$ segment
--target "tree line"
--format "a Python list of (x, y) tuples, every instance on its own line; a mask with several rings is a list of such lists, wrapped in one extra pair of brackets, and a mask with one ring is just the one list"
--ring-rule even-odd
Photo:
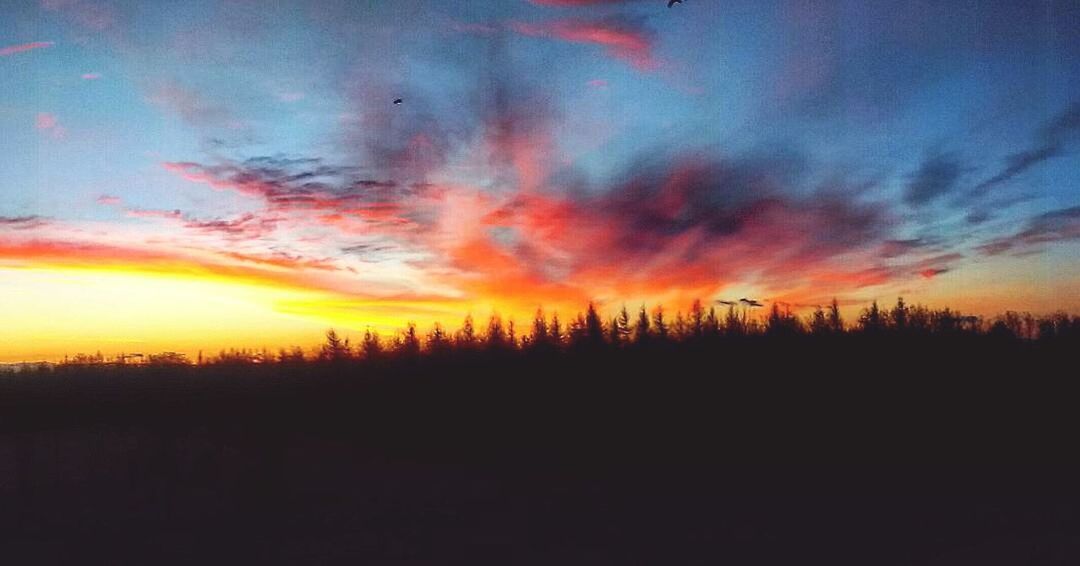
[(121, 355), (109, 360), (99, 353), (65, 358), (64, 365), (87, 365), (137, 363), (166, 366), (178, 365), (334, 362), (373, 360), (481, 352), (492, 353), (552, 353), (562, 351), (616, 350), (621, 348), (658, 349), (680, 346), (702, 347), (734, 340), (831, 339), (847, 338), (892, 340), (961, 337), (1021, 341), (1055, 342), (1080, 339), (1080, 317), (1062, 312), (1041, 316), (1010, 311), (989, 319), (963, 314), (952, 309), (910, 305), (900, 298), (890, 307), (881, 307), (876, 301), (864, 308), (853, 322), (844, 319), (836, 300), (801, 317), (788, 306), (775, 302), (761, 314), (754, 306), (730, 304), (721, 309), (695, 300), (689, 310), (672, 315), (660, 305), (650, 310), (643, 305), (633, 315), (625, 306), (605, 321), (595, 303), (589, 303), (586, 309), (564, 322), (556, 311), (549, 315), (539, 307), (525, 328), (494, 313), (481, 328), (470, 314), (466, 316), (458, 329), (451, 332), (438, 322), (424, 335), (413, 322), (390, 337), (368, 327), (357, 344), (330, 328), (322, 345), (308, 351), (296, 346), (276, 351), (239, 349), (223, 350), (216, 355), (191, 360), (184, 354), (173, 352), (146, 355)]

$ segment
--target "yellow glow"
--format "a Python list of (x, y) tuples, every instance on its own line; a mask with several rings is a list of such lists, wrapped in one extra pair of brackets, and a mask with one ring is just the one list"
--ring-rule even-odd
[(107, 355), (136, 352), (179, 351), (195, 356), (200, 349), (209, 354), (228, 347), (273, 348), (290, 344), (307, 345), (318, 340), (330, 321), (290, 314), (277, 308), (279, 303), (309, 299), (317, 294), (300, 290), (264, 286), (180, 273), (151, 273), (113, 268), (104, 270), (54, 268), (0, 269), (0, 309), (5, 323), (0, 326), (0, 361), (55, 360), (74, 353), (100, 351)]

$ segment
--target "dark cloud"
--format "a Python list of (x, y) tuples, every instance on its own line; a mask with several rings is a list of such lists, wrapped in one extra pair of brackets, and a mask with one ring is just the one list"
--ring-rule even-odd
[(937, 242), (923, 238), (913, 238), (909, 239), (895, 239), (885, 240), (882, 245), (881, 257), (886, 258), (891, 258), (900, 257), (926, 248), (937, 244)]
[(255, 239), (273, 232), (278, 222), (275, 218), (248, 213), (235, 218), (206, 220), (186, 219), (184, 223), (185, 228), (207, 233), (217, 233), (231, 239)]
[(0, 216), (0, 228), (11, 228), (19, 230), (36, 228), (44, 225), (49, 222), (46, 218), (36, 215), (28, 215), (24, 216)]
[(1012, 235), (992, 240), (976, 248), (985, 255), (999, 255), (1006, 252), (1021, 254), (1028, 252), (1044, 244), (1080, 239), (1080, 205), (1068, 208), (1060, 209), (1040, 214), (1029, 219), (1024, 228)]
[(1035, 143), (1027, 149), (1012, 154), (1006, 157), (1004, 166), (998, 173), (976, 186), (973, 191), (973, 196), (979, 196), (996, 186), (1006, 182), (1041, 163), (1064, 154), (1069, 147), (1075, 143), (1080, 132), (1080, 101), (1074, 103), (1063, 112), (1041, 128)]
[(913, 175), (906, 188), (904, 198), (907, 203), (914, 206), (922, 206), (952, 191), (956, 186), (964, 170), (964, 167), (957, 156), (950, 154), (936, 154), (927, 158)]

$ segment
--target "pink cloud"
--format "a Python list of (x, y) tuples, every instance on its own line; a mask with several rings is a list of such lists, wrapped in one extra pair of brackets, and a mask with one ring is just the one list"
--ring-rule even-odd
[(635, 0), (528, 0), (533, 4), (545, 6), (564, 7), (572, 7), (610, 4), (627, 3)]
[(606, 89), (609, 85), (608, 81), (603, 79), (594, 79), (587, 82), (588, 87)]
[(120, 197), (115, 196), (111, 195), (100, 195), (96, 200), (96, 202), (103, 205), (114, 206), (120, 205), (121, 201)]
[(51, 47), (55, 44), (51, 41), (47, 42), (35, 42), (18, 45), (14, 45), (2, 48), (0, 48), (0, 56), (8, 56), (19, 53), (36, 49)]
[(36, 115), (35, 122), (35, 128), (55, 139), (59, 139), (66, 136), (66, 129), (60, 125), (58, 119), (54, 114), (46, 112), (40, 112)]
[(80, 76), (84, 80), (98, 80), (103, 76), (99, 73), (95, 72), (85, 73)]
[(654, 71), (661, 65), (653, 56), (653, 40), (650, 32), (641, 25), (631, 20), (606, 20), (594, 21), (568, 19), (538, 24), (519, 22), (513, 22), (509, 25), (514, 31), (527, 36), (551, 38), (576, 43), (583, 43), (603, 46), (610, 56), (629, 63), (640, 71)]

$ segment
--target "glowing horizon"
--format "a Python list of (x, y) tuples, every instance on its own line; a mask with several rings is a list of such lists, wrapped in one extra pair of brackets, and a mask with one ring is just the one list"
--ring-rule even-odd
[(687, 2), (670, 9), (658, 1), (383, 2), (254, 4), (216, 1), (161, 9), (130, 1), (16, 2), (0, 31), (0, 311), (0, 361), (56, 360), (75, 353), (148, 351), (213, 352), (230, 348), (311, 347), (331, 327), (355, 338), (369, 326), (388, 334), (412, 321), (425, 330), (436, 321), (454, 329), (469, 312), (480, 321), (495, 311), (525, 327), (538, 306), (569, 318), (592, 300), (606, 310), (662, 305), (669, 311), (746, 296), (803, 310), (837, 297), (849, 319), (866, 303), (904, 300), (988, 316), (1006, 311), (1080, 311), (1080, 8), (1057, 3), (989, 1), (976, 12), (943, 5), (912, 11), (899, 0), (858, 7), (771, 2)]

